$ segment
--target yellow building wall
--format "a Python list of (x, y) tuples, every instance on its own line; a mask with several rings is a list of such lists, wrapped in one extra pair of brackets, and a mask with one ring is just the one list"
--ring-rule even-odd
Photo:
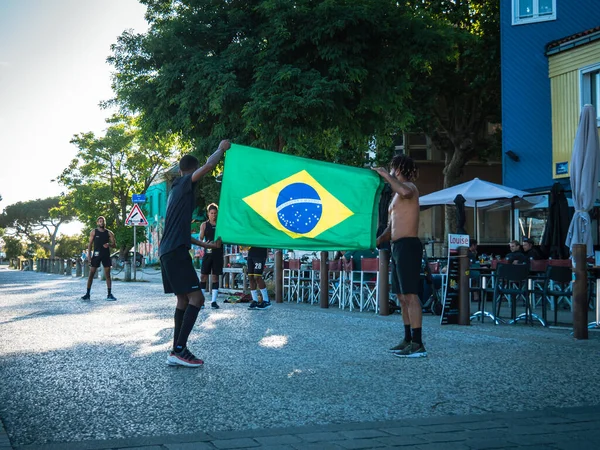
[(552, 137), (553, 145), (552, 152), (552, 161), (553, 179), (570, 177), (570, 172), (563, 174), (557, 174), (557, 163), (567, 162), (570, 170), (570, 164), (573, 144), (578, 124), (581, 109), (580, 100), (580, 69), (600, 62), (600, 41), (589, 44), (549, 56), (549, 74), (551, 85), (552, 123)]

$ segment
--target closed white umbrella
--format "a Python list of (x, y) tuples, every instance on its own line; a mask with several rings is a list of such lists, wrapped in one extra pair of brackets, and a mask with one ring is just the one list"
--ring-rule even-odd
[(596, 113), (593, 105), (585, 105), (582, 110), (573, 148), (570, 172), (570, 181), (575, 212), (570, 224), (565, 244), (573, 251), (573, 244), (585, 244), (587, 247), (586, 256), (593, 256), (593, 245), (591, 223), (589, 212), (593, 206), (597, 196), (598, 184), (600, 177), (600, 143), (598, 135)]

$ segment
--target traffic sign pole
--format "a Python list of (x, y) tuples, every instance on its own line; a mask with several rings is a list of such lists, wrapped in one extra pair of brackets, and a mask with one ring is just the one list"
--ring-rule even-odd
[(136, 271), (137, 263), (136, 265), (137, 259), (136, 250), (137, 252), (136, 243), (136, 226), (134, 223), (133, 228), (133, 235), (134, 249), (133, 268), (133, 280), (136, 281)]

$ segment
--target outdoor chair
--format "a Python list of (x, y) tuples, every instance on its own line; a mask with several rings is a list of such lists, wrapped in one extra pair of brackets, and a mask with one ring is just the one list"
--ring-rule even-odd
[(287, 262), (288, 267), (283, 269), (283, 286), (284, 296), (287, 300), (289, 302), (296, 296), (298, 295), (299, 284), (300, 264), (300, 259), (291, 259)]
[(533, 308), (535, 308), (541, 303), (544, 307), (544, 299), (543, 292), (546, 275), (547, 268), (549, 264), (549, 260), (531, 260), (530, 263), (531, 280), (530, 287), (531, 294), (534, 296), (533, 303)]
[[(521, 297), (525, 300), (526, 310), (530, 308), (527, 298), (528, 293), (527, 286), (527, 279), (529, 275), (529, 266), (526, 264), (511, 264), (499, 263), (497, 266), (492, 287), (486, 287), (484, 294), (491, 292), (493, 295), (492, 304), (496, 323), (505, 321), (500, 318), (500, 311), (503, 298), (507, 299), (511, 308), (511, 319), (516, 319), (516, 298)], [(484, 295), (483, 302), (488, 295)]]
[(554, 310), (554, 325), (556, 326), (558, 322), (558, 302), (560, 298), (572, 298), (571, 282), (572, 280), (572, 269), (564, 265), (549, 265), (547, 269), (543, 292), (542, 309), (542, 315), (545, 320), (546, 318), (546, 307), (545, 303), (547, 298), (551, 296), (553, 297)]
[(319, 302), (320, 300), (320, 259), (315, 259), (311, 261), (311, 276), (310, 299), (310, 303)]
[(470, 301), (473, 301), (472, 294), (478, 293), (478, 297), (477, 301), (481, 303), (482, 291), (481, 293), (482, 288), (481, 283), (481, 272), (475, 268), (471, 267), (469, 271), (469, 297)]
[[(342, 267), (342, 283), (341, 300), (339, 306), (342, 310), (348, 307), (351, 312), (354, 307), (354, 299), (359, 297), (354, 293), (359, 291), (354, 289), (353, 282), (355, 277), (359, 276), (359, 273), (354, 271), (354, 259), (347, 260), (343, 258), (341, 259)], [(357, 300), (356, 305), (359, 304)]]
[(328, 282), (329, 304), (331, 305), (342, 303), (343, 279), (342, 264), (341, 260), (335, 260), (333, 261), (329, 261), (328, 266)]
[(360, 285), (361, 286), (360, 293), (360, 309), (361, 313), (365, 309), (373, 308), (376, 314), (378, 311), (378, 288), (379, 266), (379, 258), (361, 258)]

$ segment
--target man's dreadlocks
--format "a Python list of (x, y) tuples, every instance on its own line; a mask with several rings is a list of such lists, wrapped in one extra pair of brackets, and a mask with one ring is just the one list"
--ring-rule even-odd
[(418, 169), (415, 163), (412, 158), (404, 154), (397, 154), (392, 160), (391, 165), (392, 169), (396, 170), (399, 169), (401, 174), (405, 177), (408, 181), (413, 182), (418, 178)]

